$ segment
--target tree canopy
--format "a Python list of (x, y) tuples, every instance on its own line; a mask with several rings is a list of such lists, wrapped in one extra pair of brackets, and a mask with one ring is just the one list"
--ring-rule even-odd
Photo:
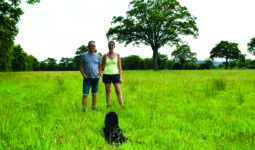
[(248, 52), (252, 54), (253, 55), (255, 55), (255, 38), (254, 36), (248, 44), (247, 43), (248, 48)]
[(227, 61), (225, 61), (225, 66), (226, 64), (225, 69), (229, 68), (228, 67), (228, 64), (229, 60), (238, 59), (243, 58), (244, 55), (242, 55), (240, 49), (239, 51), (238, 44), (236, 43), (234, 43), (226, 41), (222, 41), (214, 47), (211, 51), (210, 53), (210, 57), (211, 59), (218, 58), (223, 58)]
[(153, 51), (153, 66), (154, 70), (158, 70), (158, 49), (166, 44), (170, 45), (175, 45), (181, 41), (180, 35), (191, 35), (197, 38), (198, 34), (198, 29), (195, 22), (196, 18), (191, 15), (186, 7), (180, 5), (180, 3), (176, 0), (134, 0), (130, 2), (130, 10), (126, 13), (128, 17), (117, 16), (119, 17), (114, 16), (111, 23), (116, 25), (109, 29), (106, 35), (108, 39), (115, 40), (120, 43), (124, 43), (127, 45), (132, 43), (135, 45), (145, 44), (146, 45), (150, 45)]

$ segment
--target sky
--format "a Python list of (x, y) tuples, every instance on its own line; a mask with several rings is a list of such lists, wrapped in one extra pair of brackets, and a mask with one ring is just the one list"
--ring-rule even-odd
[[(40, 62), (50, 57), (59, 60), (63, 57), (73, 58), (75, 53), (80, 46), (88, 44), (88, 41), (93, 40), (96, 42), (96, 49), (103, 54), (108, 53), (108, 41), (106, 37), (106, 33), (111, 26), (112, 16), (126, 16), (126, 13), (129, 9), (129, 4), (131, 0), (41, 0), (39, 4), (29, 5), (24, 3), (20, 6), (24, 12), (18, 24), (19, 32), (15, 40), (15, 44), (20, 44), (27, 54), (35, 56)], [(225, 40), (239, 44), (239, 48), (243, 54), (246, 54), (248, 59), (255, 59), (255, 56), (250, 55), (247, 51), (247, 44), (255, 35), (255, 21), (254, 17), (255, 11), (255, 0), (180, 0), (181, 6), (186, 6), (191, 14), (197, 18), (196, 22), (199, 29), (199, 35), (197, 40), (190, 36), (183, 38), (191, 48), (191, 51), (196, 53), (197, 60), (203, 60), (207, 59), (212, 48), (221, 41)], [(150, 46), (141, 45), (137, 47), (132, 46), (132, 44), (125, 47), (124, 44), (116, 43), (115, 51), (123, 57), (131, 55), (138, 55), (142, 58), (151, 58), (153, 53)], [(171, 59), (171, 54), (175, 47), (170, 47), (167, 45), (159, 49), (159, 53), (166, 54)]]

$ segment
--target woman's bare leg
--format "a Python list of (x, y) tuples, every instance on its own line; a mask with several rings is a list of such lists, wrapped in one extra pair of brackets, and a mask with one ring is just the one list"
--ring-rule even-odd
[(116, 94), (118, 98), (119, 103), (123, 108), (124, 105), (121, 93), (120, 85), (121, 84), (118, 83), (114, 84)]
[(106, 98), (107, 106), (108, 108), (111, 104), (111, 84), (105, 84), (106, 94)]

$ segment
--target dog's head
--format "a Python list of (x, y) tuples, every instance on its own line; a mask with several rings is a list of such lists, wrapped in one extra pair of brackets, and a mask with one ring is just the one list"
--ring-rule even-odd
[(107, 113), (107, 114), (105, 118), (105, 125), (106, 127), (111, 126), (118, 126), (118, 117), (116, 113), (114, 112), (111, 112)]

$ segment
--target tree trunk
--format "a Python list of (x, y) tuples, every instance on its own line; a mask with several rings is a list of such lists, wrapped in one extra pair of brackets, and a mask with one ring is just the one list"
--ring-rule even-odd
[(228, 59), (226, 57), (226, 61), (225, 64), (226, 62), (225, 66), (225, 70), (228, 69)]
[(157, 71), (158, 69), (158, 49), (153, 49), (153, 67), (154, 71)]

